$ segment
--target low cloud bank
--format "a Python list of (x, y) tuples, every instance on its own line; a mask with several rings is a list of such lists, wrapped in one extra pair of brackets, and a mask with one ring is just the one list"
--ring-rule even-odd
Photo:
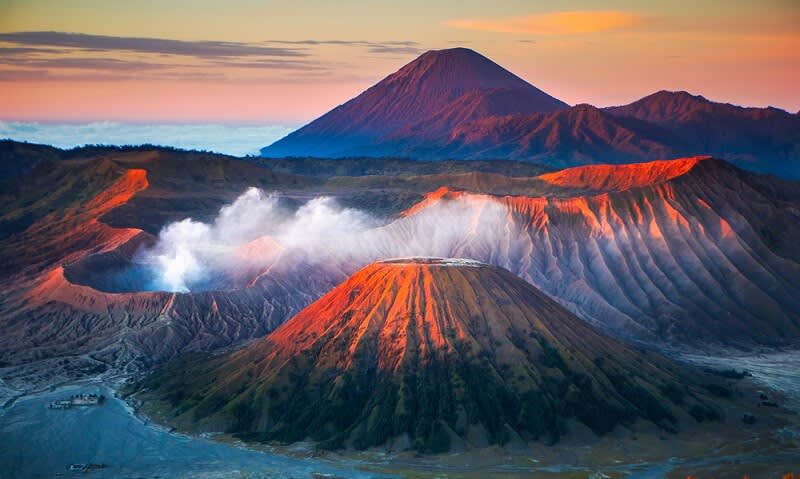
[(137, 124), (114, 122), (97, 122), (78, 124), (64, 123), (8, 122), (0, 121), (0, 138), (46, 144), (61, 148), (71, 148), (88, 144), (127, 145), (150, 144), (188, 149), (204, 150), (237, 156), (254, 155), (259, 153), (259, 149), (288, 134), (295, 127), (283, 125), (264, 125), (166, 124)]

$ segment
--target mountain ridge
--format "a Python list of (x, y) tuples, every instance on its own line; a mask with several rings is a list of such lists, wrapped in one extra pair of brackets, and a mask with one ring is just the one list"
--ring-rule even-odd
[[(600, 108), (585, 104), (570, 106), (549, 96), (475, 52), (461, 48), (426, 53), (351, 100), (261, 150), (261, 155), (268, 158), (306, 156), (338, 158), (356, 156), (392, 156), (431, 160), (454, 159), (507, 159), (531, 161), (558, 168), (599, 163), (628, 163), (686, 156), (709, 155), (725, 158), (743, 168), (790, 178), (800, 178), (800, 116), (773, 107), (755, 108), (715, 102), (687, 92), (662, 90), (626, 105)], [(438, 74), (426, 75), (427, 68), (433, 68)], [(497, 77), (486, 74), (488, 64)]]

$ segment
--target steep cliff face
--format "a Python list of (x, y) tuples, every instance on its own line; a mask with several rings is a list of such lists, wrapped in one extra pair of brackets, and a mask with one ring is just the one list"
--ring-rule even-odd
[[(573, 418), (600, 434), (641, 419), (668, 430), (677, 428), (682, 411), (691, 411), (699, 421), (715, 417), (715, 408), (692, 386), (687, 372), (656, 354), (634, 350), (588, 326), (545, 295), (507, 271), (470, 260), (413, 258), (382, 261), (365, 267), (261, 341), (241, 351), (202, 362), (173, 365), (147, 379), (145, 385), (175, 408), (177, 422), (187, 421), (195, 427), (223, 427), (246, 438), (289, 441), (312, 439), (328, 447), (367, 447), (391, 444), (442, 453), (455, 443), (464, 446), (480, 446), (522, 439), (557, 440), (566, 430), (566, 421)], [(669, 400), (670, 391), (679, 391), (680, 399)]]
[[(444, 254), (473, 258), (504, 266), (541, 289), (584, 319), (621, 335), (656, 342), (692, 343), (707, 342), (779, 343), (800, 337), (800, 258), (794, 245), (800, 238), (800, 217), (797, 184), (777, 182), (742, 172), (719, 160), (696, 158), (616, 167), (581, 167), (538, 177), (545, 182), (565, 189), (561, 196), (529, 197), (480, 195), (439, 189), (391, 226), (398, 238), (415, 237), (426, 210), (444, 202), (464, 205), (466, 222), (473, 221), (472, 232), (497, 231), (488, 241), (486, 234), (465, 234), (463, 241), (452, 244)], [(500, 206), (506, 214), (501, 222), (496, 214), (487, 215), (487, 208)]]
[[(34, 271), (60, 260), (69, 261), (93, 252), (108, 251), (124, 243), (141, 231), (134, 228), (112, 228), (98, 220), (101, 216), (125, 203), (138, 193), (149, 187), (146, 170), (137, 168), (129, 169), (122, 168), (110, 161), (99, 160), (75, 168), (51, 167), (52, 173), (37, 178), (42, 184), (27, 185), (24, 190), (7, 192), (4, 196), (3, 220), (8, 227), (6, 235), (0, 236), (2, 247), (0, 254), (0, 276), (18, 275), (30, 268)], [(64, 180), (58, 184), (52, 184), (60, 179)]]

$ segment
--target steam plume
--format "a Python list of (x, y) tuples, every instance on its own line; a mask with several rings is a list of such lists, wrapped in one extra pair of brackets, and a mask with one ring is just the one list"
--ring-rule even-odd
[(316, 197), (294, 210), (283, 204), (277, 194), (267, 194), (256, 188), (250, 188), (229, 205), (224, 206), (212, 223), (207, 224), (187, 219), (167, 225), (160, 233), (157, 245), (144, 253), (144, 261), (154, 269), (156, 280), (155, 289), (174, 291), (190, 291), (212, 282), (217, 288), (226, 283), (219, 278), (235, 283), (236, 279), (269, 267), (278, 270), (299, 259), (351, 271), (375, 260), (403, 256), (418, 256), (463, 257), (485, 260), (485, 253), (504, 238), (507, 244), (513, 233), (508, 228), (503, 207), (494, 202), (472, 197), (455, 201), (439, 202), (409, 217), (384, 225), (379, 220), (360, 210), (340, 207), (331, 197)]

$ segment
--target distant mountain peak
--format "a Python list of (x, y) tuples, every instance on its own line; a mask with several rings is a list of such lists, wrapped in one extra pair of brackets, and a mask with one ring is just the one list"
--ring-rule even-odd
[(400, 78), (408, 78), (421, 84), (416, 87), (426, 86), (445, 90), (467, 90), (498, 88), (529, 88), (530, 84), (484, 56), (468, 48), (459, 47), (449, 49), (428, 51), (393, 74), (385, 80), (396, 80)]
[(403, 147), (406, 139), (414, 138), (421, 132), (428, 136), (445, 135), (460, 124), (492, 116), (549, 112), (568, 107), (565, 103), (545, 93), (479, 53), (466, 48), (428, 51), (349, 101), (262, 150), (262, 155), (270, 157), (291, 156), (310, 156), (333, 157), (360, 155), (372, 156), (403, 155)]
[(429, 62), (437, 62), (450, 60), (465, 63), (476, 61), (487, 61), (492, 62), (488, 58), (472, 49), (464, 47), (455, 47), (451, 48), (434, 50), (428, 50), (407, 65), (414, 65)]
[(639, 101), (652, 100), (675, 100), (673, 99), (690, 100), (708, 102), (708, 99), (701, 95), (696, 95), (684, 90), (667, 90), (663, 89), (644, 97)]
[(672, 91), (662, 90), (644, 97), (628, 105), (611, 107), (604, 109), (613, 115), (623, 117), (631, 117), (646, 121), (658, 123), (679, 119), (703, 110), (713, 108), (715, 104), (704, 97), (699, 95), (694, 95), (686, 91)]
[(486, 57), (472, 49), (465, 47), (452, 47), (452, 48), (433, 50), (429, 50), (422, 54), (418, 59), (421, 59), (425, 57), (444, 57), (448, 56), (471, 57), (475, 57), (486, 58)]

